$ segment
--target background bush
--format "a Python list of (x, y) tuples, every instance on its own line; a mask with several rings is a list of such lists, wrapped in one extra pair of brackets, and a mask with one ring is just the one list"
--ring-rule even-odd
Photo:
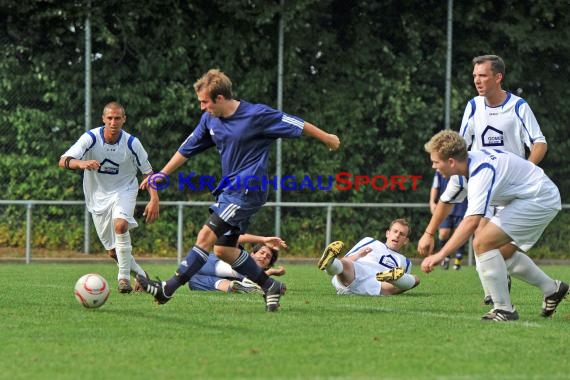
[[(0, 186), (4, 199), (82, 200), (81, 174), (57, 168), (58, 157), (84, 132), (84, 67), (85, 19), (90, 16), (92, 32), (92, 128), (101, 124), (100, 111), (110, 99), (125, 104), (128, 119), (125, 129), (139, 137), (147, 149), (156, 170), (162, 167), (199, 120), (200, 112), (191, 84), (209, 68), (219, 67), (233, 79), (235, 92), (241, 98), (276, 107), (278, 20), (282, 14), (285, 28), (283, 109), (342, 137), (342, 150), (333, 154), (310, 138), (283, 141), (283, 174), (314, 177), (345, 171), (356, 174), (423, 175), (417, 191), (375, 191), (369, 187), (358, 191), (284, 192), (282, 201), (427, 203), (433, 173), (422, 143), (444, 126), (447, 7), (440, 1), (383, 1), (309, 0), (287, 1), (282, 9), (278, 1), (231, 2), (220, 0), (182, 2), (134, 1), (86, 2), (25, 2), (6, 0), (0, 6), (0, 148), (0, 169), (5, 179)], [(465, 104), (473, 95), (471, 57), (482, 54), (499, 54), (505, 58), (507, 71), (504, 88), (524, 97), (533, 109), (550, 144), (549, 153), (541, 165), (559, 186), (565, 203), (570, 199), (568, 150), (569, 146), (569, 99), (570, 24), (567, 1), (557, 0), (530, 4), (524, 1), (485, 2), (465, 1), (454, 3), (453, 53), (451, 79), (451, 128), (458, 129)], [(335, 210), (334, 236), (350, 241), (369, 234), (382, 237), (388, 221), (402, 215), (412, 220), (415, 232), (423, 230), (429, 215), (417, 209), (385, 210), (356, 208)], [(34, 225), (35, 247), (81, 249), (82, 210), (43, 206)], [(323, 248), (324, 216), (316, 209), (283, 209), (283, 233), (299, 255)], [(136, 250), (166, 254), (175, 248), (176, 213), (164, 207), (161, 222), (136, 230)], [(9, 247), (22, 247), (23, 214), (12, 207), (1, 207), (0, 242)], [(546, 256), (566, 256), (567, 216), (561, 215), (546, 232), (540, 251)], [(219, 161), (215, 149), (191, 159), (181, 170), (219, 176)], [(203, 209), (188, 216), (183, 229), (187, 246), (208, 214)], [(210, 194), (168, 190), (161, 194), (161, 200), (212, 200)], [(272, 234), (273, 218), (269, 210), (255, 217), (252, 233)]]

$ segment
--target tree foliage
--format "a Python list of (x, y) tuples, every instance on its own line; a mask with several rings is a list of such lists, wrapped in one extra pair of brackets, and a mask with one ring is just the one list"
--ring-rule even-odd
[[(342, 171), (358, 175), (422, 175), (417, 191), (377, 191), (368, 186), (356, 191), (284, 191), (283, 201), (384, 202), (427, 202), (432, 172), (422, 144), (435, 132), (443, 128), (447, 34), (447, 6), (440, 1), (389, 1), (315, 0), (279, 1), (250, 0), (237, 2), (221, 0), (167, 1), (30, 1), (3, 0), (0, 10), (0, 78), (0, 149), (14, 166), (9, 168), (9, 180), (3, 182), (5, 199), (82, 199), (80, 177), (57, 169), (58, 157), (86, 130), (84, 113), (85, 19), (90, 18), (92, 37), (92, 126), (100, 125), (100, 113), (106, 101), (117, 100), (125, 105), (128, 119), (125, 128), (143, 141), (157, 170), (162, 167), (199, 120), (200, 110), (191, 85), (208, 68), (219, 67), (231, 77), (238, 97), (277, 107), (278, 20), (281, 15), (285, 26), (284, 45), (283, 109), (342, 137), (342, 149), (334, 154), (310, 138), (283, 141), (283, 173), (299, 176), (333, 175)], [(549, 153), (542, 166), (560, 187), (564, 202), (568, 201), (570, 185), (567, 152), (570, 138), (566, 123), (569, 118), (568, 98), (570, 19), (567, 0), (532, 3), (513, 1), (463, 1), (454, 3), (451, 127), (458, 128), (465, 104), (475, 94), (471, 77), (471, 58), (480, 54), (500, 54), (508, 63), (505, 88), (525, 98), (532, 107), (549, 142)], [(362, 221), (378, 218), (374, 211), (345, 209), (334, 216), (355, 235), (362, 230)], [(215, 149), (192, 159), (182, 170), (219, 175), (219, 161)], [(209, 194), (168, 189), (160, 196), (163, 200), (211, 199)], [(310, 210), (287, 210), (284, 217), (302, 232), (303, 222), (314, 215)], [(395, 216), (384, 216), (381, 223)]]

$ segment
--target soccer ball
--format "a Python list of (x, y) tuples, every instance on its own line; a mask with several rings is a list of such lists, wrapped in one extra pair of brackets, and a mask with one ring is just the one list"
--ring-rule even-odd
[(103, 305), (109, 297), (110, 291), (107, 281), (101, 275), (93, 273), (82, 275), (76, 283), (74, 293), (75, 297), (80, 304), (87, 308), (97, 308)]

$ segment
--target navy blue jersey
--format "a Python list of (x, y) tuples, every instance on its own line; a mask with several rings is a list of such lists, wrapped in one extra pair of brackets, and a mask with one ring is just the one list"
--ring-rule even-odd
[[(448, 181), (443, 175), (436, 171), (434, 177), (434, 179), (432, 187), (438, 189), (437, 201), (439, 201), (440, 196), (441, 196), (447, 187)], [(449, 215), (452, 216), (463, 217), (467, 209), (467, 197), (460, 203), (454, 203), (454, 207)]]
[[(217, 196), (228, 188), (238, 188), (243, 187), (244, 178), (249, 177), (254, 181), (268, 176), (268, 158), (271, 145), (277, 138), (292, 138), (301, 136), (304, 124), (303, 120), (262, 104), (254, 104), (242, 100), (234, 114), (227, 118), (215, 117), (206, 112), (202, 116), (200, 122), (192, 133), (183, 143), (178, 150), (179, 153), (188, 158), (215, 145), (221, 157), (222, 173), (222, 179), (213, 192)], [(247, 182), (253, 186), (253, 181)]]

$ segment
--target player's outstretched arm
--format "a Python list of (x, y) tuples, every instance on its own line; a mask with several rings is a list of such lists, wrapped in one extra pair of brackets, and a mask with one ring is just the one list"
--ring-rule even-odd
[(340, 145), (340, 139), (336, 135), (328, 133), (322, 130), (314, 125), (310, 123), (305, 121), (303, 129), (303, 133), (307, 135), (315, 138), (319, 140), (325, 144), (330, 150), (335, 150), (339, 149)]
[(273, 237), (275, 236), (270, 237), (255, 235), (246, 233), (239, 236), (238, 240), (240, 243), (263, 244), (268, 246), (274, 249), (280, 249), (280, 247), (287, 248), (287, 243), (279, 237)]
[(351, 256), (345, 256), (344, 258), (350, 261), (356, 261), (361, 258), (369, 254), (372, 250), (373, 249), (369, 247), (366, 247), (362, 248), (355, 253), (350, 255)]
[[(145, 208), (143, 214), (146, 218), (145, 219), (146, 223), (152, 223), (158, 219), (159, 215), (159, 198), (157, 190), (152, 186), (147, 186), (146, 189), (150, 195), (150, 199)], [(150, 174), (151, 173), (144, 175), (142, 183), (147, 183), (147, 179)]]
[(282, 276), (286, 274), (286, 270), (285, 269), (283, 266), (278, 266), (280, 267), (275, 267), (267, 269), (265, 272), (268, 276)]
[(438, 231), (438, 227), (443, 221), (450, 213), (455, 205), (439, 201), (437, 204), (430, 220), (430, 221), (418, 243), (417, 252), (422, 256), (427, 256), (432, 254), (434, 249), (434, 243), (435, 235)]
[(449, 256), (455, 252), (460, 247), (467, 242), (469, 238), (474, 232), (481, 221), (482, 215), (469, 215), (463, 219), (451, 237), (441, 249), (440, 251), (433, 255), (427, 257), (422, 261), (421, 268), (423, 272), (428, 273), (432, 271), (437, 265), (443, 261), (445, 257)]
[(173, 172), (188, 160), (188, 158), (187, 158), (177, 151), (171, 158), (168, 163), (164, 166), (160, 172), (166, 174), (164, 175), (169, 175)]

